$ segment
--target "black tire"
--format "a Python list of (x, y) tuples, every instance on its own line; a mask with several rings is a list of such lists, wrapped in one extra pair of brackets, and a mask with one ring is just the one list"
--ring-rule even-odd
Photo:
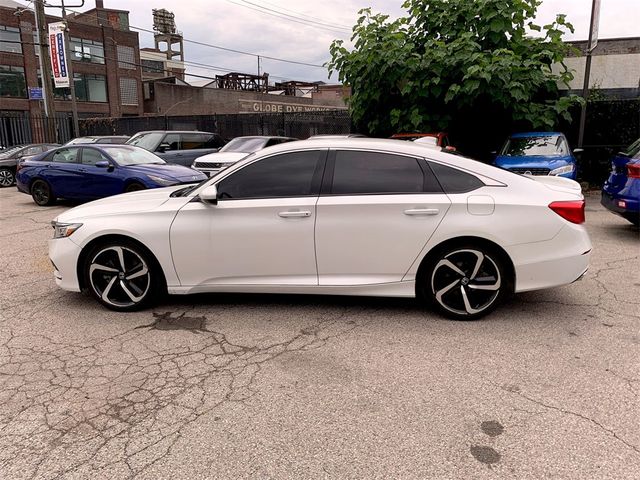
[(9, 168), (2, 167), (0, 170), (0, 188), (10, 187), (15, 184), (15, 176), (13, 171)]
[(511, 270), (503, 254), (496, 249), (483, 245), (468, 243), (449, 244), (439, 249), (427, 258), (424, 268), (420, 269), (418, 280), (418, 296), (445, 317), (456, 320), (477, 320), (494, 310), (513, 291), (513, 280)]
[(143, 190), (147, 188), (142, 184), (138, 182), (133, 182), (131, 183), (125, 187), (125, 193), (126, 193)]
[(152, 305), (157, 301), (160, 295), (166, 288), (164, 278), (155, 258), (144, 248), (132, 241), (116, 239), (93, 246), (86, 256), (82, 271), (85, 286), (93, 297), (109, 309), (117, 311), (136, 311)]
[(41, 179), (36, 179), (32, 184), (30, 190), (33, 199), (36, 204), (40, 206), (49, 206), (55, 204), (56, 198), (50, 186), (46, 181)]

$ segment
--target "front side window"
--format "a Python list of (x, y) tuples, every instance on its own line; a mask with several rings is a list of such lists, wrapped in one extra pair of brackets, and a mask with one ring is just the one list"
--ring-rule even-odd
[(0, 65), (0, 96), (15, 97), (21, 97), (23, 98), (27, 96), (25, 75), (23, 67)]
[(319, 189), (319, 167), (324, 151), (305, 151), (303, 152), (293, 152), (266, 158), (248, 165), (240, 170), (233, 173), (218, 184), (218, 195), (221, 200), (228, 199), (272, 198), (283, 197), (300, 197), (318, 195)]
[(96, 163), (103, 161), (109, 161), (102, 154), (101, 152), (95, 149), (91, 148), (83, 148), (81, 164), (86, 165), (95, 166)]
[(19, 28), (15, 27), (0, 25), (0, 52), (15, 53), (22, 54), (21, 37)]
[(56, 151), (48, 158), (48, 160), (57, 163), (76, 163), (79, 150), (78, 148), (64, 148)]
[(423, 173), (423, 169), (415, 158), (384, 153), (361, 151), (336, 151), (335, 165), (330, 193), (335, 195), (364, 194), (384, 194), (407, 193), (442, 192), (430, 172)]

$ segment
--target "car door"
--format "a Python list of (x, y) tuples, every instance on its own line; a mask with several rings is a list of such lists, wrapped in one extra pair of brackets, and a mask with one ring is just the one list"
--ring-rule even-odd
[(321, 194), (317, 206), (316, 233), (316, 250), (320, 285), (357, 285), (396, 282), (401, 280), (444, 217), (450, 206), (450, 201), (440, 186), (426, 161), (409, 156), (358, 150), (337, 150), (330, 154)]
[(180, 133), (167, 133), (159, 144), (154, 153), (169, 163), (176, 163), (178, 159), (177, 155), (182, 148), (182, 139)]
[(174, 163), (190, 167), (195, 159), (212, 152), (216, 150), (206, 147), (208, 138), (210, 135), (199, 133), (180, 133), (181, 141), (181, 148), (179, 151), (173, 152), (171, 161)]
[(181, 284), (185, 286), (213, 285), (254, 285), (258, 286), (297, 285), (317, 285), (317, 274), (314, 244), (314, 230), (316, 205), (326, 154), (324, 149), (283, 153), (260, 159), (230, 173), (217, 183), (219, 201), (214, 205), (196, 201), (186, 204), (178, 213), (171, 227), (170, 240), (174, 264)]
[[(120, 173), (119, 169), (112, 160), (103, 154), (99, 149), (90, 147), (82, 147), (81, 151), (80, 160), (81, 167), (80, 170), (83, 175), (81, 190), (82, 194), (87, 198), (100, 198), (125, 192), (124, 191), (124, 181)], [(97, 162), (108, 162), (111, 167), (96, 167)]]
[(58, 149), (53, 152), (47, 158), (48, 162), (47, 167), (43, 173), (57, 197), (77, 198), (80, 194), (83, 180), (83, 175), (81, 171), (81, 166), (78, 162), (79, 158), (79, 147), (68, 147)]

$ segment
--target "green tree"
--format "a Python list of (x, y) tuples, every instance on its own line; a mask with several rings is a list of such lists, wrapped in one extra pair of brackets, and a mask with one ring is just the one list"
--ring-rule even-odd
[[(560, 96), (557, 82), (567, 83), (574, 77), (562, 61), (570, 48), (562, 40), (563, 33), (574, 30), (563, 15), (557, 15), (555, 22), (540, 27), (533, 20), (541, 0), (406, 0), (403, 6), (407, 11), (407, 16), (391, 21), (387, 15), (375, 14), (369, 8), (361, 10), (359, 19), (353, 29), (353, 50), (348, 50), (341, 40), (334, 41), (330, 47), (331, 59), (327, 66), (332, 74), (336, 70), (342, 82), (352, 86), (350, 109), (356, 127), (372, 135), (385, 136), (393, 132), (447, 130), (460, 140), (463, 135), (469, 140), (501, 135), (515, 128), (553, 129), (560, 118), (570, 120), (569, 109), (578, 97)], [(540, 32), (539, 38), (527, 34), (529, 30)], [(560, 71), (555, 73), (550, 68), (554, 64), (560, 65)], [(476, 135), (468, 135), (472, 128)]]

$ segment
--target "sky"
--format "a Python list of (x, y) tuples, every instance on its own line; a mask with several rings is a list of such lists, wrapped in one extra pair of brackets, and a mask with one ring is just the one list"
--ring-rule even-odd
[[(371, 6), (374, 11), (397, 17), (404, 13), (401, 0), (323, 0), (317, 1), (279, 0), (104, 0), (105, 7), (130, 11), (130, 25), (151, 30), (152, 26), (152, 8), (164, 8), (174, 13), (177, 28), (187, 39), (246, 52), (322, 66), (329, 58), (329, 46), (334, 39), (341, 38), (349, 41), (351, 26), (356, 22), (358, 9)], [(256, 56), (240, 54), (186, 42), (185, 47), (185, 61), (207, 64), (206, 68), (187, 64), (187, 73), (208, 77), (233, 71), (257, 74), (258, 64)], [(640, 36), (640, 0), (601, 0), (600, 38), (627, 37)], [(575, 33), (567, 36), (567, 40), (587, 39), (592, 0), (544, 0), (537, 14), (538, 24), (551, 22), (557, 13), (564, 13), (575, 28)], [(263, 58), (261, 62), (261, 72), (268, 72), (272, 81), (292, 80), (337, 82), (336, 74), (329, 80), (326, 68), (287, 63)], [(153, 36), (149, 33), (140, 32), (140, 47), (153, 47)], [(288, 15), (286, 19), (260, 11), (259, 6)], [(94, 0), (86, 0), (84, 10), (94, 7)], [(59, 4), (61, 0), (48, 0), (48, 4)], [(47, 9), (48, 13), (56, 14), (56, 9)], [(205, 80), (191, 77), (187, 80)], [(66, 3), (80, 3), (72, 0)]]

